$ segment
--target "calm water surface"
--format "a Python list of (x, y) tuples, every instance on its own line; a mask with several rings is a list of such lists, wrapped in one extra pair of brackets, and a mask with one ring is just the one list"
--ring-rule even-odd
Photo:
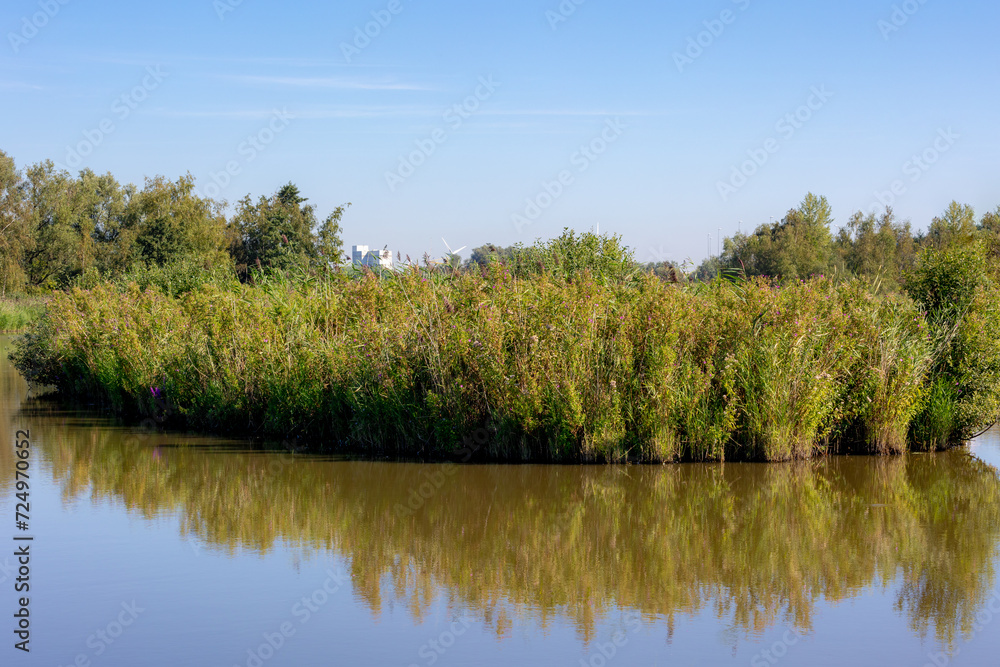
[[(1000, 657), (1000, 613), (997, 574), (1000, 515), (1000, 432), (989, 432), (967, 450), (892, 459), (841, 458), (791, 465), (730, 464), (638, 467), (448, 466), (329, 460), (268, 451), (224, 439), (149, 432), (31, 395), (6, 359), (10, 338), (0, 340), (0, 558), (1, 664), (254, 667), (332, 665), (773, 665), (996, 665)], [(31, 655), (13, 650), (13, 638), (14, 434), (29, 428), (33, 445), (32, 472)]]

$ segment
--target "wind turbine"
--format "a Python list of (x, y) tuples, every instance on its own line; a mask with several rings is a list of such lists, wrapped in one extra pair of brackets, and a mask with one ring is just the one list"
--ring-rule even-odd
[(462, 246), (456, 250), (452, 250), (452, 249), (446, 240), (442, 236), (442, 240), (449, 252), (442, 258), (442, 262), (452, 267), (454, 259), (461, 259), (458, 255), (461, 251), (467, 248), (467, 246)]

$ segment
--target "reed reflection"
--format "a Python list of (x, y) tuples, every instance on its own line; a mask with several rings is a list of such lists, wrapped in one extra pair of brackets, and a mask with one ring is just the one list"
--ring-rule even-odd
[(192, 445), (183, 436), (156, 434), (142, 439), (125, 429), (58, 418), (56, 405), (32, 398), (23, 411), (40, 435), (41, 451), (68, 498), (87, 493), (121, 503), (148, 518), (177, 512), (185, 531), (221, 550), (269, 552), (280, 542), (306, 552), (330, 550), (349, 559), (354, 588), (375, 612), (390, 604), (404, 604), (416, 620), (423, 617), (435, 595), (443, 589), (454, 605), (471, 610), (503, 635), (516, 613), (545, 626), (555, 618), (571, 619), (583, 639), (590, 639), (598, 620), (614, 609), (636, 610), (671, 633), (678, 616), (712, 609), (723, 623), (743, 632), (757, 632), (784, 621), (809, 631), (818, 602), (846, 600), (872, 587), (883, 587), (917, 634), (931, 633), (949, 645), (971, 629), (975, 614), (991, 593), (1000, 527), (1000, 482), (994, 470), (962, 451), (894, 458), (834, 458), (798, 464), (742, 464), (641, 467), (454, 466), (324, 460), (277, 453), (218, 450)]

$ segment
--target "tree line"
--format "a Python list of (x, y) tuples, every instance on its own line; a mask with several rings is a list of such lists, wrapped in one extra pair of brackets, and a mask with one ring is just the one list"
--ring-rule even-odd
[(224, 203), (198, 196), (190, 173), (173, 181), (161, 176), (146, 179), (142, 187), (120, 183), (110, 174), (99, 175), (86, 169), (74, 177), (48, 160), (19, 170), (12, 158), (0, 150), (0, 294), (61, 289), (77, 283), (116, 278), (141, 269), (182, 264), (209, 270), (225, 269), (247, 280), (253, 270), (328, 268), (339, 263), (343, 252), (340, 222), (348, 204), (338, 207), (320, 223), (314, 208), (292, 182), (282, 187), (273, 195), (254, 200), (248, 195), (238, 202), (231, 217), (226, 217)]
[[(0, 150), (0, 294), (59, 290), (75, 284), (90, 285), (164, 267), (182, 267), (191, 271), (218, 270), (247, 282), (257, 272), (329, 271), (344, 260), (341, 222), (348, 204), (337, 207), (321, 223), (314, 208), (292, 182), (268, 196), (241, 198), (227, 218), (224, 203), (197, 195), (190, 173), (172, 181), (162, 176), (146, 179), (142, 187), (120, 183), (110, 174), (99, 175), (86, 169), (74, 177), (47, 160), (19, 171), (12, 158)], [(725, 239), (722, 255), (708, 258), (693, 271), (672, 262), (639, 263), (618, 236), (566, 230), (559, 237), (528, 246), (487, 244), (477, 247), (463, 264), (457, 254), (432, 269), (443, 272), (485, 270), (491, 262), (500, 262), (522, 277), (546, 274), (567, 277), (586, 271), (600, 279), (621, 280), (636, 272), (651, 272), (668, 282), (707, 281), (722, 275), (764, 276), (781, 280), (797, 280), (818, 275), (877, 278), (884, 290), (899, 291), (922, 250), (981, 247), (990, 261), (1000, 257), (1000, 207), (978, 218), (972, 207), (954, 202), (923, 231), (915, 231), (908, 220), (899, 220), (890, 207), (880, 214), (855, 212), (841, 229), (834, 231), (832, 210), (826, 198), (810, 193), (780, 220)]]
[(764, 277), (781, 281), (806, 279), (815, 276), (875, 278), (886, 292), (902, 290), (907, 274), (915, 270), (923, 250), (946, 251), (979, 248), (992, 267), (1000, 256), (1000, 207), (978, 218), (973, 208), (953, 201), (941, 215), (932, 219), (927, 231), (915, 231), (910, 220), (900, 220), (889, 206), (881, 214), (855, 212), (843, 227), (834, 231), (832, 209), (827, 198), (810, 193), (780, 220), (758, 226), (754, 232), (725, 238), (722, 255), (708, 258), (697, 267), (671, 262), (638, 263), (632, 250), (622, 245), (620, 237), (588, 233), (578, 234), (567, 228), (560, 237), (528, 246), (486, 244), (473, 249), (471, 257), (462, 264), (455, 260), (452, 267), (467, 271), (484, 269), (492, 262), (501, 262), (522, 276), (544, 272), (561, 276), (585, 269), (601, 278), (621, 278), (637, 271), (651, 272), (668, 282), (709, 281), (721, 276)]
[(952, 201), (941, 215), (932, 219), (927, 231), (914, 231), (911, 221), (899, 219), (889, 206), (881, 214), (855, 212), (843, 227), (834, 233), (832, 210), (826, 198), (809, 193), (797, 208), (792, 209), (779, 221), (761, 225), (751, 234), (738, 234), (725, 240), (721, 256), (709, 258), (698, 267), (695, 277), (709, 280), (722, 272), (796, 280), (818, 275), (834, 275), (878, 278), (886, 289), (895, 290), (903, 284), (906, 274), (915, 268), (921, 250), (969, 249), (979, 245), (992, 260), (1000, 256), (1000, 207), (978, 218), (973, 207)]

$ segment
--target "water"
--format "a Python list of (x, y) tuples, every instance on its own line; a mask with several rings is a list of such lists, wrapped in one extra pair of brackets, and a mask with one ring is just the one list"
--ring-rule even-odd
[[(1, 664), (154, 666), (469, 665), (857, 665), (994, 664), (1000, 649), (1000, 601), (996, 572), (1000, 525), (1000, 431), (991, 431), (966, 450), (893, 459), (850, 457), (787, 465), (724, 464), (653, 467), (444, 466), (320, 459), (252, 447), (248, 442), (146, 431), (30, 395), (6, 359), (10, 339), (0, 339), (0, 472), (0, 610)], [(13, 649), (14, 577), (14, 432), (26, 428), (31, 433), (31, 655)]]

